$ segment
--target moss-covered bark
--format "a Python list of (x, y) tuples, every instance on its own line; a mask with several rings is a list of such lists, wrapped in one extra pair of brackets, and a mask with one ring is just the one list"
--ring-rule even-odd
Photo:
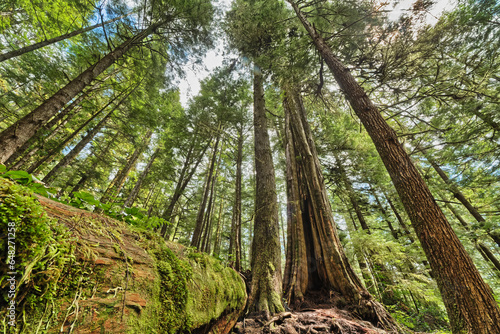
[[(0, 324), (1, 332), (14, 333), (57, 333), (61, 331), (77, 333), (178, 333), (186, 332), (201, 333), (227, 333), (235, 323), (246, 302), (245, 283), (235, 271), (222, 265), (218, 260), (177, 244), (169, 243), (150, 232), (135, 229), (121, 222), (74, 208), (43, 198), (36, 198), (25, 188), (0, 177), (0, 236), (6, 234), (10, 222), (16, 222), (16, 256), (17, 284), (15, 329), (6, 323)], [(1, 270), (0, 284), (2, 295), (0, 302), (0, 317), (4, 320), (6, 313), (8, 275), (4, 266)], [(7, 252), (6, 238), (1, 238), (0, 249), (3, 255)], [(24, 311), (25, 318), (20, 317)]]

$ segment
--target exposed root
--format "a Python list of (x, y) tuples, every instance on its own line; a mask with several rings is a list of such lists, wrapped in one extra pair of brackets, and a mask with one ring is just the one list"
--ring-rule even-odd
[(375, 327), (371, 322), (356, 319), (347, 311), (334, 308), (328, 309), (309, 309), (298, 312), (284, 312), (276, 315), (268, 321), (262, 320), (262, 315), (249, 317), (238, 323), (233, 330), (233, 333), (244, 334), (270, 333), (283, 334), (304, 334), (309, 333), (313, 334), (322, 333), (349, 334), (382, 334), (397, 333), (393, 330), (385, 330)]

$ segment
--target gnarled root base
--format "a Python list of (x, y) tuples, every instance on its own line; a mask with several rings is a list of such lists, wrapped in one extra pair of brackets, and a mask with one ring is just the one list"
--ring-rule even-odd
[(237, 324), (233, 330), (234, 333), (243, 334), (271, 333), (282, 334), (317, 333), (356, 334), (379, 334), (398, 333), (392, 330), (385, 330), (375, 327), (372, 323), (353, 318), (350, 312), (333, 308), (331, 309), (308, 309), (301, 312), (286, 312), (275, 315), (269, 321), (257, 316), (245, 318)]

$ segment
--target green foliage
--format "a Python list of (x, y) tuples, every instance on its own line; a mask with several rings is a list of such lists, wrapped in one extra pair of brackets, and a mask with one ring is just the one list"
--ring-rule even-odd
[(55, 189), (47, 187), (38, 181), (33, 175), (28, 173), (24, 171), (18, 170), (6, 171), (6, 167), (0, 164), (0, 178), (7, 178), (25, 186), (30, 189), (34, 192), (38, 194), (42, 195), (46, 197), (53, 197), (56, 192)]

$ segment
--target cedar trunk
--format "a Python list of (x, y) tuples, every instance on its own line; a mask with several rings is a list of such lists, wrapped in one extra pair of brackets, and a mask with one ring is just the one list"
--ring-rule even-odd
[(356, 81), (348, 69), (336, 58), (331, 49), (308, 21), (295, 2), (288, 0), (312, 39), (315, 46), (329, 67), (337, 82), (373, 141), (400, 197), (430, 263), (448, 313), (453, 333), (467, 333), (483, 334), (500, 333), (500, 310), (494, 298), (490, 287), (486, 284), (434, 199), (427, 186), (402, 145), (398, 141), (396, 133), (387, 123), (361, 86)]
[(356, 311), (363, 319), (390, 330), (399, 331), (394, 321), (380, 303), (376, 302), (363, 286), (351, 267), (344, 252), (337, 233), (324, 183), (320, 164), (310, 129), (306, 119), (304, 106), (299, 95), (287, 90), (284, 102), (285, 120), (288, 193), (289, 233), (286, 275), (284, 280), (285, 295), (290, 304), (297, 306), (313, 291), (318, 291), (332, 295), (340, 295), (349, 305), (356, 305)]

